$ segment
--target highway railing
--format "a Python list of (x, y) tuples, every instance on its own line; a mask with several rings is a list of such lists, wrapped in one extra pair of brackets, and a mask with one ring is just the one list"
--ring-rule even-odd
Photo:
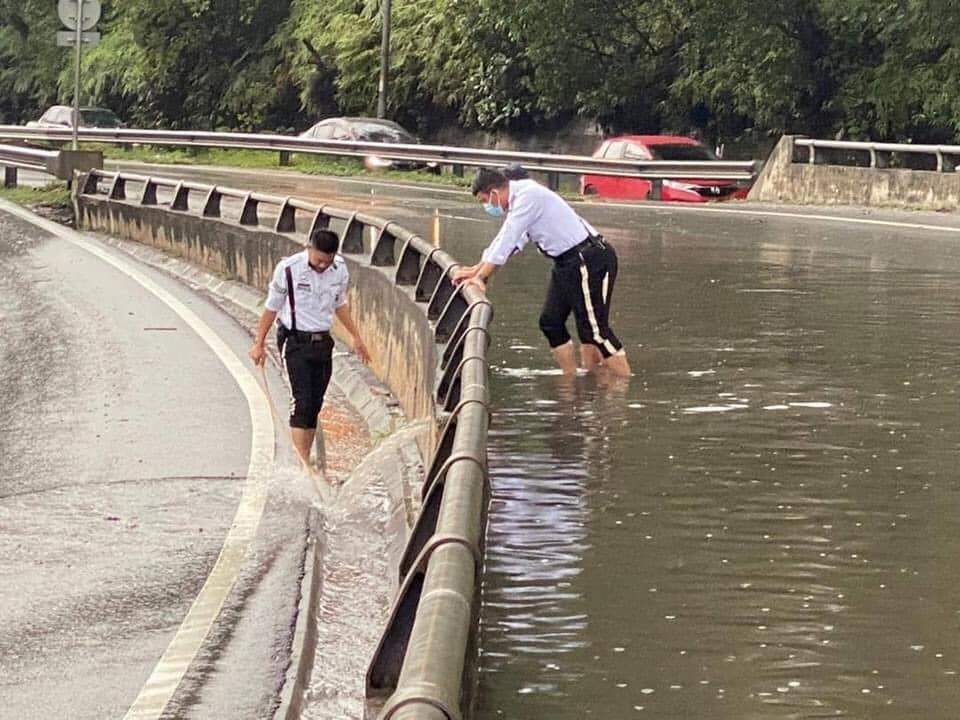
[(846, 165), (875, 168), (891, 168), (895, 167), (942, 172), (956, 172), (960, 158), (960, 145), (935, 145), (841, 141), (798, 138), (794, 142), (795, 152), (794, 161), (812, 164), (823, 164)]
[(16, 187), (19, 180), (19, 169), (43, 173), (62, 180), (72, 180), (75, 172), (84, 172), (93, 168), (102, 167), (102, 153), (85, 151), (59, 150), (51, 150), (24, 145), (2, 144), (0, 148), (0, 164), (4, 169), (4, 187)]
[(489, 422), (488, 351), (492, 308), (485, 295), (472, 285), (453, 285), (452, 274), (458, 263), (444, 251), (398, 225), (378, 217), (290, 198), (136, 174), (91, 170), (76, 189), (82, 216), (85, 200), (154, 207), (176, 214), (233, 221), (251, 229), (267, 229), (277, 234), (303, 240), (316, 228), (329, 227), (333, 219), (341, 223), (341, 253), (349, 260), (382, 270), (428, 317), (439, 349), (439, 380), (433, 391), (436, 416), (445, 419), (422, 487), (422, 506), (399, 567), (400, 590), (366, 678), (367, 698), (382, 720), (455, 720), (468, 714), (475, 660), (484, 533), (489, 492), (486, 451)]
[(56, 163), (59, 152), (14, 145), (0, 145), (0, 164), (4, 169), (4, 187), (16, 187), (18, 183), (18, 170), (28, 170), (37, 172), (48, 173), (51, 165)]
[[(447, 146), (390, 144), (339, 140), (327, 140), (266, 134), (127, 129), (104, 129), (82, 128), (78, 136), (83, 142), (230, 149), (241, 149), (324, 155), (343, 157), (377, 157), (385, 160), (406, 161), (458, 167), (500, 167), (516, 163), (531, 171), (543, 172), (549, 175), (570, 174), (593, 174), (646, 179), (691, 179), (750, 182), (758, 175), (759, 163), (748, 161), (667, 161), (610, 160), (585, 156), (493, 150)], [(66, 142), (73, 137), (70, 129), (31, 128), (19, 126), (0, 126), (0, 139)]]

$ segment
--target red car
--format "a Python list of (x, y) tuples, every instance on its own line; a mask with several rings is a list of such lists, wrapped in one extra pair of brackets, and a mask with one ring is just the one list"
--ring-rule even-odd
[[(628, 135), (607, 139), (594, 153), (592, 157), (617, 160), (712, 161), (719, 160), (713, 152), (694, 139), (682, 136), (654, 135)], [(734, 181), (701, 180), (693, 179), (664, 179), (662, 186), (662, 201), (702, 202), (746, 197), (750, 189)], [(599, 175), (583, 175), (581, 179), (581, 194), (604, 198), (642, 200), (649, 197), (652, 185), (651, 180)]]

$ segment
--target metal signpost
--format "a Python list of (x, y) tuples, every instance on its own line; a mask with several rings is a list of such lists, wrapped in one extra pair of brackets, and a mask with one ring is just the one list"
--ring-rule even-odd
[(99, 43), (100, 37), (99, 33), (91, 32), (100, 18), (102, 10), (100, 0), (58, 0), (58, 15), (68, 31), (57, 32), (57, 44), (61, 46), (75, 46), (75, 75), (72, 150), (78, 150), (78, 133), (80, 122), (80, 80), (82, 49), (84, 44), (94, 46)]

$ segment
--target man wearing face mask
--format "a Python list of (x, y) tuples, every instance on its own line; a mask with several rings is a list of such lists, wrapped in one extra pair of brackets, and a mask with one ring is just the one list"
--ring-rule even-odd
[(294, 447), (305, 469), (312, 473), (310, 455), (316, 432), (318, 417), (332, 373), (332, 353), (334, 345), (330, 332), (335, 315), (352, 338), (354, 351), (365, 364), (370, 362), (369, 354), (351, 317), (347, 297), (349, 274), (344, 260), (338, 256), (339, 238), (334, 232), (324, 229), (314, 231), (305, 250), (281, 261), (275, 269), (265, 305), (249, 355), (256, 365), (262, 366), (266, 358), (265, 345), (266, 337), (275, 320), (279, 317), (277, 332), (278, 346), (291, 387), (292, 397), (289, 423)]
[(472, 193), (482, 202), (487, 213), (495, 217), (505, 217), (503, 225), (477, 265), (458, 269), (454, 275), (454, 283), (470, 282), (484, 289), (488, 278), (515, 253), (522, 251), (530, 240), (554, 262), (546, 299), (539, 323), (559, 367), (568, 375), (575, 375), (578, 365), (576, 352), (565, 322), (574, 313), (581, 349), (581, 361), (587, 370), (603, 368), (617, 376), (628, 377), (631, 371), (623, 346), (609, 326), (610, 303), (618, 265), (615, 251), (592, 226), (579, 216), (559, 195), (530, 179), (509, 180), (500, 170), (480, 169), (473, 183)]

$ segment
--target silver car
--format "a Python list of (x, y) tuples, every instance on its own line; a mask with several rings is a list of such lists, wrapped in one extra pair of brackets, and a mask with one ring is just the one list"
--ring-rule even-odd
[[(74, 112), (72, 107), (60, 105), (56, 105), (49, 108), (38, 120), (28, 122), (26, 127), (58, 129), (69, 129), (73, 127), (73, 120)], [(96, 107), (80, 107), (80, 127), (103, 128), (120, 128), (124, 126), (119, 118), (109, 109)]]

